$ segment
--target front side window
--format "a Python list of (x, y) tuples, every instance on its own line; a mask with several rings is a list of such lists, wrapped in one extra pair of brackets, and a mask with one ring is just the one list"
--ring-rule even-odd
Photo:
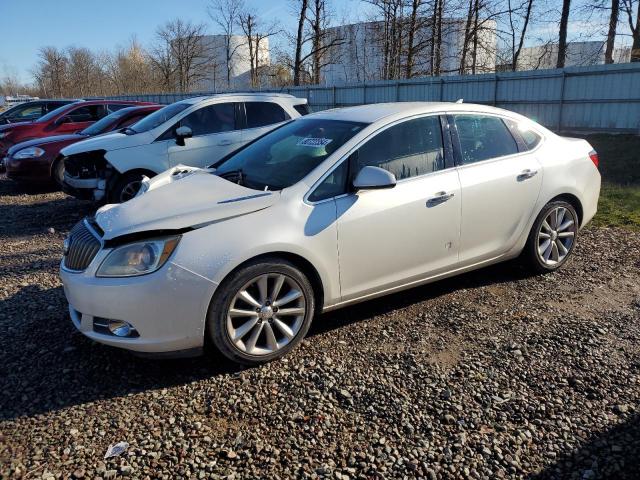
[(453, 115), (461, 150), (463, 164), (468, 164), (499, 157), (518, 153), (518, 145), (501, 118), (493, 116), (468, 114)]
[(245, 102), (245, 108), (247, 120), (247, 129), (254, 128), (270, 125), (290, 119), (290, 116), (284, 111), (282, 107), (275, 103), (269, 102)]
[(263, 136), (231, 156), (213, 165), (216, 169), (215, 174), (230, 181), (239, 183), (249, 188), (279, 190), (290, 186), (298, 182), (324, 161), (330, 155), (365, 127), (365, 123), (320, 119), (301, 119), (289, 123)]
[(11, 119), (20, 121), (21, 120), (32, 120), (38, 118), (42, 115), (42, 105), (40, 104), (31, 105), (27, 104), (18, 109), (10, 115)]
[(357, 152), (357, 165), (355, 173), (365, 166), (374, 166), (382, 168), (394, 174), (398, 180), (422, 175), (443, 169), (445, 165), (444, 160), (444, 151), (439, 116), (429, 116), (406, 121), (386, 129), (365, 143)]
[(145, 132), (153, 129), (163, 124), (192, 105), (190, 103), (182, 102), (178, 103), (174, 103), (164, 107), (154, 112), (138, 122), (132, 125), (128, 131), (133, 134)]
[(203, 107), (189, 114), (180, 121), (180, 126), (184, 126), (189, 127), (192, 131), (193, 136), (206, 135), (215, 133), (226, 132), (235, 130), (235, 117), (234, 112), (235, 108), (233, 103), (221, 103)]
[(310, 201), (315, 202), (335, 197), (347, 192), (348, 170), (349, 161), (345, 160), (326, 177), (322, 181), (308, 197)]

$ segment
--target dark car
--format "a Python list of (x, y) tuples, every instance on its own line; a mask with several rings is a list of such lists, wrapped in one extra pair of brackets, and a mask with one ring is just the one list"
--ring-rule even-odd
[(93, 100), (89, 101), (79, 101), (65, 105), (54, 110), (32, 122), (24, 122), (0, 125), (0, 158), (4, 157), (10, 147), (18, 143), (37, 138), (47, 137), (56, 135), (74, 133), (84, 129), (107, 115), (127, 106), (144, 105), (152, 105), (148, 102), (101, 100)]
[(60, 107), (78, 101), (70, 99), (42, 99), (27, 102), (16, 105), (0, 113), (0, 125), (19, 122), (29, 122), (34, 121), (52, 111)]
[(90, 137), (121, 129), (138, 121), (149, 114), (161, 108), (163, 105), (145, 105), (143, 106), (125, 107), (105, 117), (81, 131), (77, 133), (66, 135), (59, 135), (31, 140), (19, 143), (10, 148), (4, 161), (8, 177), (17, 181), (40, 182), (49, 182), (53, 181), (60, 184), (63, 178), (64, 165), (59, 154), (61, 149), (69, 145), (86, 139)]

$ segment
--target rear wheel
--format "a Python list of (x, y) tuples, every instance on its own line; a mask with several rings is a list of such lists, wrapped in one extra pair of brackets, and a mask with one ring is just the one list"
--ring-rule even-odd
[(579, 223), (577, 213), (572, 205), (564, 201), (554, 201), (546, 205), (538, 216), (533, 226), (523, 253), (531, 267), (536, 271), (542, 273), (556, 270), (566, 262), (573, 250), (577, 238)]
[(122, 176), (116, 183), (109, 196), (110, 203), (123, 203), (135, 197), (141, 187), (144, 174), (137, 172), (130, 172)]
[(276, 258), (269, 258), (247, 265), (234, 273), (220, 285), (213, 299), (207, 318), (207, 329), (209, 337), (222, 354), (233, 361), (248, 365), (255, 365), (268, 362), (281, 357), (293, 349), (301, 342), (309, 328), (313, 317), (315, 306), (312, 286), (307, 278), (296, 266), (285, 260)]

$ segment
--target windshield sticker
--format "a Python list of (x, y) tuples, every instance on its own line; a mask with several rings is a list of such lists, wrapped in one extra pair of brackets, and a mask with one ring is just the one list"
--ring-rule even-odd
[(332, 142), (332, 139), (326, 138), (310, 138), (308, 137), (300, 139), (297, 143), (297, 146), (318, 147), (325, 147)]

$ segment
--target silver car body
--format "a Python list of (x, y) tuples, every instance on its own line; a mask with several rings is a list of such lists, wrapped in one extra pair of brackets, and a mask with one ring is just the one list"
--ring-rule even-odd
[[(369, 124), (295, 185), (279, 191), (265, 192), (249, 189), (215, 176), (209, 170), (175, 167), (147, 182), (145, 193), (121, 205), (107, 205), (98, 211), (94, 220), (102, 231), (95, 234), (104, 245), (85, 271), (69, 272), (62, 263), (61, 274), (74, 323), (87, 336), (99, 342), (143, 352), (168, 352), (202, 347), (207, 310), (218, 285), (238, 266), (261, 255), (274, 254), (295, 260), (306, 267), (319, 291), (321, 309), (326, 311), (516, 257), (522, 251), (535, 218), (547, 202), (561, 195), (577, 202), (582, 227), (596, 214), (601, 177), (589, 158), (590, 146), (586, 141), (563, 138), (515, 113), (480, 105), (441, 103), (400, 103), (372, 105), (320, 112), (306, 117), (365, 122)], [(533, 150), (400, 180), (394, 188), (379, 190), (362, 190), (313, 203), (307, 197), (332, 169), (347, 158), (351, 152), (388, 127), (418, 116), (478, 113), (509, 119), (534, 129), (543, 139)], [(96, 270), (108, 254), (110, 241), (149, 231), (182, 231), (182, 239), (168, 262), (157, 272), (133, 278), (96, 278)], [(139, 338), (118, 338), (93, 331), (94, 317), (127, 320), (140, 332)], [(447, 194), (447, 201), (430, 202)]]

